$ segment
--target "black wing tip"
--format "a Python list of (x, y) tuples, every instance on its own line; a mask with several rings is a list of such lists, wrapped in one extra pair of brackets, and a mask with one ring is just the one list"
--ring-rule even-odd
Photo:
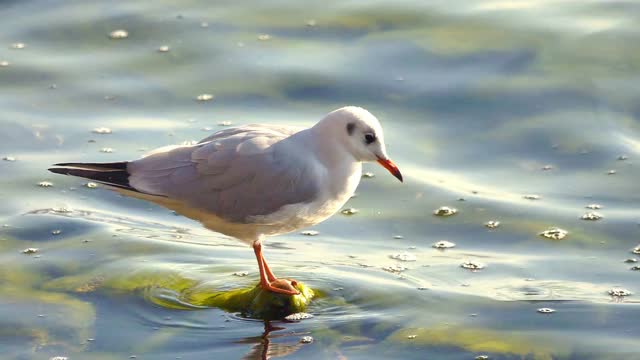
[(79, 167), (93, 165), (95, 164), (87, 163), (57, 163), (50, 166), (57, 167), (64, 167), (68, 166), (73, 167)]
[(53, 167), (48, 168), (47, 170), (53, 173), (65, 175), (74, 175), (70, 173), (76, 168), (65, 167), (55, 167), (60, 165), (58, 164), (54, 164)]
[(60, 163), (54, 164), (47, 170), (53, 173), (64, 175), (74, 176), (92, 180), (105, 185), (142, 194), (163, 197), (167, 196), (146, 193), (138, 190), (131, 186), (129, 182), (129, 174), (127, 168), (128, 162), (105, 163)]
[(93, 168), (116, 171), (117, 170), (127, 170), (128, 161), (121, 161), (123, 162), (101, 163), (56, 163), (51, 166), (58, 167), (64, 167), (85, 168)]
[(49, 168), (48, 171), (58, 174), (74, 176), (96, 181), (108, 185), (128, 190), (137, 191), (129, 183), (129, 174), (126, 169), (126, 162), (121, 163), (99, 163), (95, 164), (87, 163), (58, 163)]
[[(49, 170), (47, 171), (60, 174), (65, 172), (62, 172), (66, 169), (62, 168), (56, 167), (51, 167), (47, 169)], [(59, 164), (55, 164), (51, 166), (62, 166)]]

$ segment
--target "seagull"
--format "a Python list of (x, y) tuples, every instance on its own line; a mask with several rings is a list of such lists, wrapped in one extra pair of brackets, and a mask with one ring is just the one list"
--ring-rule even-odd
[(348, 106), (331, 112), (310, 128), (256, 124), (228, 128), (214, 133), (196, 144), (167, 146), (151, 151), (139, 160), (105, 163), (57, 163), (48, 170), (54, 173), (82, 177), (101, 183), (125, 195), (153, 202), (199, 222), (208, 229), (237, 239), (253, 247), (259, 268), (261, 287), (266, 290), (287, 295), (298, 295), (296, 280), (276, 278), (263, 256), (262, 245), (265, 237), (288, 233), (320, 223), (341, 209), (354, 192), (362, 178), (362, 162), (377, 162), (402, 182), (401, 172), (387, 155), (382, 128), (377, 118), (361, 107)]

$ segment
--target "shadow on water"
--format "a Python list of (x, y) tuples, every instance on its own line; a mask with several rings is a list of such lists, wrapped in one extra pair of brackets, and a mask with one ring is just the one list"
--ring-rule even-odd
[[(38, 222), (38, 227), (17, 225), (11, 228), (7, 233), (12, 236), (19, 238), (39, 238), (38, 233), (42, 234), (54, 224), (62, 229), (68, 236), (77, 236), (87, 233), (97, 225), (105, 225), (111, 228), (115, 233), (147, 239), (207, 246), (221, 246), (244, 247), (234, 240), (220, 234), (216, 234), (208, 231), (179, 226), (164, 222), (157, 222), (130, 215), (126, 216), (104, 211), (63, 208), (46, 208), (29, 211), (24, 215), (42, 215), (53, 216), (50, 220)], [(65, 220), (61, 221), (55, 217), (61, 217)], [(60, 225), (67, 226), (68, 230)]]

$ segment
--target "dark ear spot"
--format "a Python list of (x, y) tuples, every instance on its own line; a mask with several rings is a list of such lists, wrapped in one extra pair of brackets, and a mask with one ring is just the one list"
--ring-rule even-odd
[(355, 129), (355, 123), (349, 122), (346, 126), (347, 133), (350, 135), (352, 135)]

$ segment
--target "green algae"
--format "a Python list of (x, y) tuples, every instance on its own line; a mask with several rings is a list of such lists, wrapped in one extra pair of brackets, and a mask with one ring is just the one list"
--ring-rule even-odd
[(300, 312), (304, 312), (311, 301), (316, 295), (316, 291), (301, 282), (297, 282), (296, 288), (301, 294), (290, 296), (271, 292), (263, 289), (258, 285), (238, 289), (220, 290), (217, 285), (190, 278), (171, 271), (154, 271), (146, 269), (128, 274), (121, 274), (108, 276), (106, 272), (97, 272), (88, 274), (67, 276), (50, 281), (44, 287), (51, 290), (70, 291), (80, 293), (97, 291), (103, 289), (113, 293), (128, 293), (137, 292), (142, 293), (145, 298), (155, 304), (169, 309), (192, 310), (205, 307), (210, 308), (217, 308), (230, 312), (239, 313), (245, 317), (268, 320), (281, 319), (290, 314)]
[[(64, 347), (73, 350), (78, 351), (84, 348), (83, 344), (86, 339), (92, 337), (96, 314), (95, 310), (92, 304), (75, 298), (63, 293), (41, 291), (37, 289), (26, 287), (14, 287), (4, 287), (0, 307), (11, 305), (15, 312), (23, 315), (12, 320), (12, 326), (0, 329), (0, 339), (10, 338), (23, 339), (30, 345), (33, 351), (49, 346)], [(34, 319), (40, 319), (44, 324), (33, 324)]]
[(431, 328), (406, 328), (399, 330), (391, 335), (387, 340), (393, 343), (412, 344), (416, 346), (452, 346), (476, 353), (488, 353), (504, 355), (516, 355), (537, 360), (548, 360), (561, 358), (568, 355), (570, 351), (566, 344), (551, 340), (528, 336), (526, 332), (508, 331), (499, 331), (477, 328), (472, 328), (443, 325)]
[(253, 318), (269, 320), (274, 319), (281, 319), (290, 314), (295, 313), (304, 312), (309, 304), (315, 293), (311, 288), (300, 282), (294, 286), (301, 294), (290, 296), (271, 292), (263, 289), (259, 284), (254, 287), (242, 289), (209, 293), (190, 293), (187, 298), (189, 302), (195, 305), (219, 308), (229, 312), (238, 312), (243, 316)]

